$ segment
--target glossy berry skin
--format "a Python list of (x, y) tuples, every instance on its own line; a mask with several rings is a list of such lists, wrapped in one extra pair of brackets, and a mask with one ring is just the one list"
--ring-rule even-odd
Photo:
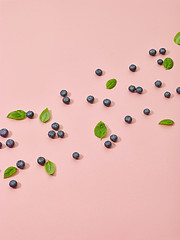
[(0, 141), (0, 148), (2, 148), (2, 143)]
[(91, 96), (88, 96), (86, 100), (90, 103), (93, 103), (94, 101), (94, 97), (90, 95)]
[(106, 141), (104, 144), (104, 145), (106, 148), (110, 148), (112, 144), (111, 141)]
[(145, 115), (149, 115), (150, 113), (150, 109), (147, 108), (143, 110), (143, 111)]
[(157, 62), (160, 66), (161, 65), (163, 64), (163, 60), (162, 59), (158, 59)]
[(8, 133), (8, 130), (5, 128), (4, 128), (0, 130), (0, 136), (5, 137), (7, 137)]
[(125, 116), (124, 120), (126, 121), (124, 122), (131, 123), (132, 121), (132, 117), (128, 115), (126, 116)]
[(12, 180), (9, 182), (9, 186), (13, 188), (16, 188), (17, 186), (17, 181), (16, 180)]
[(179, 86), (176, 90), (177, 93), (180, 94), (180, 88)]
[(103, 72), (101, 69), (96, 69), (95, 72), (96, 75), (101, 76)]
[(137, 71), (136, 70), (136, 65), (132, 64), (129, 66), (129, 70), (133, 72)]
[(116, 136), (118, 135), (113, 134), (110, 136), (110, 140), (113, 142), (117, 142), (118, 137)]
[(25, 162), (23, 160), (19, 160), (16, 164), (17, 167), (21, 169), (23, 169), (25, 166)]
[(136, 90), (137, 93), (140, 94), (143, 92), (143, 88), (141, 87), (137, 87)]
[(171, 94), (170, 92), (166, 91), (164, 94), (164, 95), (166, 98), (170, 98)]
[(59, 124), (56, 122), (55, 122), (51, 124), (52, 129), (57, 130), (59, 129)]
[(156, 87), (160, 88), (162, 86), (162, 82), (159, 80), (158, 80), (154, 83)]
[(37, 163), (42, 166), (44, 166), (46, 161), (44, 157), (40, 157), (37, 159)]
[(31, 119), (34, 117), (34, 112), (32, 111), (28, 111), (26, 114), (27, 117)]
[(109, 107), (111, 104), (111, 100), (109, 99), (105, 99), (104, 98), (103, 103), (106, 107)]
[(48, 132), (48, 136), (51, 138), (55, 138), (56, 134), (55, 131), (52, 130)]
[(73, 158), (75, 159), (79, 159), (79, 155), (80, 156), (78, 152), (74, 152), (72, 155)]
[(160, 48), (159, 51), (160, 54), (164, 55), (166, 53), (166, 49), (164, 48)]
[(70, 102), (70, 98), (69, 97), (65, 97), (64, 96), (63, 101), (65, 104), (69, 104)]
[(12, 148), (13, 147), (15, 143), (14, 140), (10, 139), (9, 138), (6, 142), (6, 146), (10, 148)]
[(64, 131), (61, 130), (57, 132), (57, 136), (61, 138), (65, 137), (64, 136)]
[(67, 95), (67, 91), (66, 90), (62, 90), (61, 89), (60, 94), (62, 97), (66, 97)]
[(128, 88), (129, 91), (131, 92), (135, 92), (136, 91), (136, 87), (134, 85), (130, 85)]
[(155, 56), (156, 54), (156, 50), (155, 49), (151, 49), (150, 48), (149, 53), (151, 56)]

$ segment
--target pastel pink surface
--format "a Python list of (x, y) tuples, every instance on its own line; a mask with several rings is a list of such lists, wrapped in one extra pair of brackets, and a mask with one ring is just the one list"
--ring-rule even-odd
[[(179, 85), (180, 47), (173, 42), (174, 35), (179, 31), (179, 1), (117, 1), (86, 1), (80, 0), (72, 1), (44, 1), (0, 0), (0, 67), (1, 97), (0, 128), (5, 127), (10, 130), (10, 137), (16, 141), (15, 149), (4, 148), (0, 150), (0, 198), (1, 202), (0, 221), (1, 239), (35, 240), (111, 240), (180, 240), (180, 166), (179, 151), (180, 113), (179, 108), (180, 96), (174, 91)], [(149, 56), (148, 52), (151, 47), (159, 50), (160, 46), (167, 49), (167, 56), (172, 58), (175, 64), (173, 69), (167, 71), (156, 63), (157, 59), (166, 57), (158, 54), (154, 57)], [(33, 120), (28, 119), (17, 121), (5, 118), (9, 112), (17, 109), (32, 110), (37, 114)], [(18, 159), (23, 159), (27, 164), (27, 169), (19, 170), (16, 176), (3, 180), (3, 172), (8, 166), (15, 166)], [(42, 167), (37, 164), (36, 160), (41, 155), (55, 163), (57, 168), (55, 176), (49, 176)], [(51, 129), (50, 124), (55, 121), (59, 122), (66, 135), (64, 139), (48, 139), (47, 132)], [(109, 127), (107, 137), (101, 141), (94, 136), (94, 127), (101, 120)], [(51, 110), (52, 118), (45, 125), (38, 120), (39, 114), (47, 107)], [(119, 135), (119, 141), (110, 149), (106, 149), (103, 144), (109, 138), (110, 132)], [(59, 93), (60, 89), (67, 89), (72, 102), (69, 106), (63, 104)], [(130, 84), (146, 89), (142, 95), (129, 93), (127, 89)], [(176, 121), (173, 127), (159, 126), (158, 121), (168, 117)], [(118, 82), (114, 89), (106, 90), (105, 83), (111, 78), (116, 78)], [(10, 179), (16, 179), (20, 184), (16, 191), (8, 186)], [(103, 98), (110, 98), (113, 102), (112, 107), (107, 108), (102, 105)], [(90, 94), (94, 95), (97, 100), (93, 105), (86, 103), (86, 97)], [(125, 115), (131, 115), (134, 119), (133, 124), (127, 125), (123, 120)], [(138, 66), (138, 72), (132, 73), (127, 69), (132, 62)], [(71, 156), (74, 151), (78, 151), (82, 156), (81, 160), (75, 161)], [(95, 68), (103, 68), (104, 75), (99, 77), (94, 74)], [(158, 79), (163, 82), (162, 88), (156, 89), (153, 83)], [(163, 95), (167, 89), (174, 95), (169, 99), (165, 99)], [(143, 111), (148, 106), (152, 111), (151, 116), (144, 116)], [(6, 140), (1, 138), (2, 143)]]

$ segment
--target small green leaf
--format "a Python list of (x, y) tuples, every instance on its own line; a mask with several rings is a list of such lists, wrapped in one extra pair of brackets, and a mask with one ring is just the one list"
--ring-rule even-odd
[(161, 125), (173, 125), (174, 123), (174, 121), (170, 119), (166, 119), (162, 120), (158, 123)]
[(42, 110), (42, 114), (41, 112), (39, 119), (41, 119), (39, 120), (45, 123), (46, 122), (50, 119), (50, 113), (47, 107), (43, 112)]
[(13, 111), (8, 114), (7, 117), (8, 118), (19, 120), (24, 119), (26, 117), (26, 113), (22, 110), (15, 110), (17, 111)]
[(4, 172), (4, 178), (7, 178), (14, 174), (17, 170), (17, 168), (15, 167), (8, 167)]
[(180, 45), (180, 32), (179, 32), (175, 35), (174, 40), (174, 42), (179, 45)]
[(163, 63), (163, 66), (167, 69), (171, 69), (172, 68), (174, 64), (172, 59), (170, 58), (166, 58)]
[(99, 137), (101, 139), (105, 136), (107, 132), (107, 128), (103, 122), (101, 120), (96, 126), (94, 130), (94, 132), (95, 136)]
[(47, 161), (49, 162), (46, 162), (45, 167), (46, 172), (50, 175), (52, 175), (55, 171), (55, 167), (54, 163), (50, 162), (52, 161)]
[(115, 87), (116, 86), (117, 80), (115, 79), (110, 79), (106, 84), (107, 89), (111, 89)]

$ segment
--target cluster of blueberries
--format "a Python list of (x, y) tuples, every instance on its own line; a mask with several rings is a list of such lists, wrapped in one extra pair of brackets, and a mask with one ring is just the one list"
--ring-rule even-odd
[(60, 130), (59, 129), (60, 125), (59, 127), (59, 123), (55, 122), (51, 124), (51, 126), (53, 130), (51, 130), (48, 132), (48, 136), (51, 138), (55, 138), (56, 134), (55, 130), (56, 131), (58, 131), (57, 134), (58, 137), (63, 138), (64, 136), (64, 131)]
[[(118, 136), (114, 134), (113, 134), (110, 136), (110, 139), (111, 141), (107, 140), (107, 141), (105, 141), (104, 145), (106, 148), (110, 148), (112, 146), (112, 142), (117, 142), (118, 139)], [(111, 141), (113, 141), (111, 142)]]
[[(5, 138), (6, 137), (8, 136), (9, 131), (5, 128), (4, 128), (0, 130), (0, 136)], [(10, 148), (12, 148), (13, 147), (15, 143), (14, 140), (10, 139), (7, 139), (6, 142), (6, 146)], [(2, 146), (2, 142), (0, 142), (0, 149)]]
[[(149, 53), (151, 56), (155, 56), (157, 52), (155, 49), (151, 49), (150, 48)], [(166, 49), (164, 48), (160, 48), (159, 51), (160, 54), (165, 55), (166, 51)], [(160, 66), (161, 65), (163, 64), (163, 60), (162, 59), (158, 59), (157, 62)]]
[(63, 103), (68, 104), (70, 103), (70, 99), (71, 98), (67, 97), (67, 93), (68, 94), (66, 90), (61, 90), (60, 93), (60, 95), (64, 98), (62, 99)]
[[(18, 162), (17, 160), (16, 166), (20, 169), (24, 169), (25, 165), (25, 162), (23, 160), (19, 160)], [(13, 188), (16, 188), (17, 186), (17, 181), (16, 180), (12, 180), (9, 182), (9, 186)]]

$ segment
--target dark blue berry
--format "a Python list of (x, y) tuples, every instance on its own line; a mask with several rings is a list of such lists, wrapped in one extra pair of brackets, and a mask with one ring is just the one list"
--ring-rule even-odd
[(10, 139), (9, 138), (6, 142), (6, 146), (9, 146), (7, 147), (12, 148), (13, 147), (15, 143), (14, 140)]
[(160, 80), (158, 80), (155, 82), (155, 86), (159, 88), (161, 87), (162, 83)]
[(7, 137), (8, 133), (8, 130), (5, 128), (4, 128), (0, 130), (0, 136), (5, 137)]
[(156, 54), (156, 50), (155, 49), (151, 49), (150, 48), (149, 53), (151, 56), (155, 56)]
[(113, 134), (110, 136), (110, 140), (114, 142), (116, 142), (118, 138), (117, 135)]
[(94, 97), (90, 95), (90, 96), (87, 97), (87, 101), (90, 103), (93, 103), (94, 101)]
[(162, 59), (158, 59), (157, 62), (160, 66), (161, 65), (163, 64), (163, 60)]
[(70, 102), (70, 98), (69, 97), (65, 97), (64, 96), (63, 101), (65, 104), (69, 104)]
[(176, 90), (177, 93), (180, 94), (180, 88), (179, 86)]
[(48, 132), (48, 136), (51, 138), (55, 138), (56, 134), (55, 131), (52, 130)]
[(17, 161), (16, 165), (18, 168), (23, 169), (25, 166), (25, 162), (22, 160), (18, 160), (20, 161)]
[(62, 90), (61, 89), (60, 94), (62, 97), (66, 97), (67, 93), (67, 91), (66, 90)]
[(136, 87), (134, 85), (130, 85), (128, 89), (129, 89), (130, 92), (135, 92), (136, 91)]
[(166, 49), (164, 48), (160, 48), (159, 51), (160, 54), (164, 55), (166, 53)]
[(103, 102), (104, 105), (108, 107), (111, 105), (111, 100), (109, 99), (104, 99)]
[(112, 144), (110, 141), (106, 141), (104, 144), (104, 145), (106, 148), (110, 148)]
[(132, 64), (129, 66), (130, 71), (135, 72), (136, 70), (136, 65)]
[(0, 148), (2, 148), (2, 143), (0, 141)]
[(136, 90), (137, 93), (140, 94), (143, 92), (143, 88), (141, 87), (137, 87)]
[(143, 111), (145, 115), (149, 115), (150, 113), (150, 109), (147, 108), (143, 110)]
[(78, 152), (74, 152), (72, 155), (74, 159), (78, 159), (80, 155), (79, 154)]
[(96, 75), (101, 76), (103, 72), (101, 69), (96, 69), (95, 71)]
[(57, 136), (61, 138), (65, 137), (64, 136), (64, 131), (61, 130), (57, 132)]
[(17, 181), (16, 180), (12, 180), (9, 182), (9, 186), (13, 188), (16, 188), (17, 186)]
[(28, 111), (26, 114), (27, 117), (31, 119), (32, 117), (33, 119), (34, 113), (33, 111), (32, 111)]
[(164, 94), (164, 95), (166, 98), (170, 98), (171, 94), (170, 92), (166, 91)]
[(57, 130), (59, 129), (59, 124), (56, 122), (55, 122), (51, 124), (52, 129)]
[(124, 122), (131, 123), (132, 121), (132, 117), (128, 115), (126, 116), (125, 116), (124, 120), (126, 121)]
[(44, 165), (46, 161), (44, 157), (39, 157), (37, 160), (38, 164), (40, 164), (41, 166), (45, 166)]

